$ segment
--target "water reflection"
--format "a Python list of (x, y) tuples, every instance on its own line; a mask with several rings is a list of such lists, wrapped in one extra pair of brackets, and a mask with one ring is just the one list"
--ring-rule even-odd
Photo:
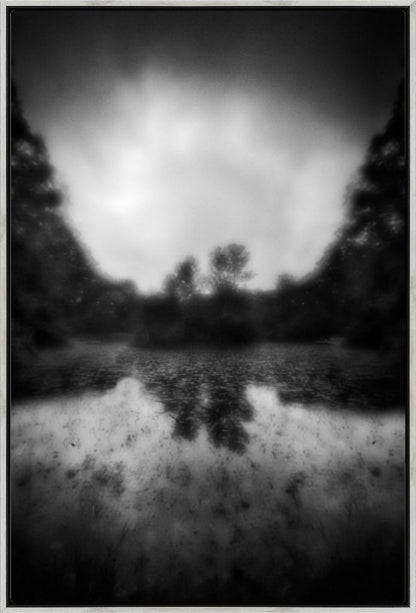
[[(377, 409), (405, 405), (406, 386), (403, 382), (403, 373), (396, 372), (381, 354), (326, 345), (262, 344), (255, 346), (226, 348), (138, 349), (122, 343), (103, 343), (79, 341), (67, 348), (45, 352), (28, 366), (17, 396), (63, 396), (90, 390), (104, 390), (113, 388), (122, 377), (135, 376), (163, 403), (166, 410), (177, 422), (176, 434), (188, 440), (194, 440), (202, 423), (212, 423), (216, 405), (221, 406), (224, 413), (230, 412), (226, 423), (240, 424), (248, 419), (244, 391), (249, 384), (266, 385), (275, 389), (283, 403), (319, 404), (332, 410), (347, 407), (355, 409)], [(213, 433), (217, 430), (211, 427), (212, 439), (219, 444), (228, 437)], [(241, 432), (235, 439), (243, 439)], [(208, 414), (208, 404), (213, 410)]]
[(278, 345), (260, 345), (256, 347), (227, 349), (147, 350), (137, 350), (133, 359), (134, 375), (164, 408), (174, 421), (173, 436), (188, 441), (195, 440), (202, 428), (207, 431), (210, 442), (217, 447), (224, 447), (238, 453), (244, 453), (250, 438), (246, 426), (253, 418), (253, 409), (247, 399), (247, 390), (250, 385), (262, 385), (274, 389), (282, 404), (322, 405), (334, 410), (344, 407), (366, 409), (399, 406), (402, 392), (394, 385), (394, 379), (385, 364), (374, 354), (324, 346)]
[(373, 409), (398, 407), (400, 400), (392, 383), (395, 376), (376, 354), (312, 345), (260, 345), (256, 347), (159, 350), (129, 348), (124, 345), (84, 343), (67, 351), (50, 353), (32, 367), (30, 380), (42, 394), (56, 397), (33, 399), (14, 405), (11, 415), (12, 580), (13, 604), (87, 605), (250, 606), (350, 603), (353, 597), (362, 604), (393, 603), (403, 603), (404, 551), (404, 412)]
[(245, 384), (260, 372), (246, 367), (243, 355), (237, 362), (229, 356), (200, 356), (205, 368), (200, 368), (193, 354), (139, 356), (136, 376), (124, 378), (109, 392), (22, 403), (11, 415), (12, 563), (13, 604), (156, 606), (284, 605), (357, 602), (374, 605), (383, 594), (383, 602), (402, 603), (404, 567), (404, 417), (402, 412), (330, 411), (321, 406), (281, 403), (274, 386)]
[(242, 423), (253, 420), (253, 408), (247, 401), (245, 385), (238, 378), (230, 381), (219, 376), (213, 375), (209, 379), (208, 401), (204, 415), (204, 422), (207, 428), (211, 442), (218, 447), (224, 446), (235, 452), (241, 453), (245, 450), (250, 437)]
[(159, 360), (157, 355), (149, 360), (138, 360), (137, 375), (156, 399), (163, 403), (164, 409), (174, 420), (173, 437), (190, 441), (196, 438), (201, 428), (205, 428), (211, 443), (216, 447), (225, 447), (237, 453), (243, 453), (250, 438), (243, 424), (253, 419), (253, 409), (247, 399), (246, 390), (250, 379), (247, 369), (242, 363), (224, 361), (223, 368), (218, 368), (218, 362), (206, 354), (202, 360), (202, 367), (194, 358), (193, 353), (166, 357)]

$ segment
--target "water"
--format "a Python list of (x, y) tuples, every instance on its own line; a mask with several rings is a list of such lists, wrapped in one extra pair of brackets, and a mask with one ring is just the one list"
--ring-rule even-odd
[(83, 344), (44, 355), (26, 377), (40, 397), (14, 403), (11, 419), (12, 553), (12, 595), (14, 604), (141, 604), (163, 605), (400, 604), (404, 597), (404, 483), (405, 419), (391, 371), (374, 354), (327, 346), (263, 345), (233, 349), (133, 350), (122, 344)]

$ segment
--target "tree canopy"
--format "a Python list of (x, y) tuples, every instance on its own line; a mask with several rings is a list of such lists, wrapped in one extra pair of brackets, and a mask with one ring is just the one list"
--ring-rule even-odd
[(371, 140), (364, 162), (348, 191), (345, 222), (339, 230), (335, 241), (330, 245), (313, 273), (300, 280), (282, 279), (276, 291), (275, 326), (278, 336), (295, 339), (341, 337), (351, 344), (396, 351), (403, 356), (406, 342), (407, 292), (408, 265), (407, 260), (408, 196), (407, 188), (406, 115), (404, 84), (401, 82), (391, 116), (384, 129)]
[(248, 250), (245, 246), (237, 243), (232, 243), (223, 247), (219, 246), (212, 251), (209, 258), (209, 264), (210, 272), (209, 276), (211, 287), (216, 291), (220, 291), (229, 289), (236, 290), (246, 281), (252, 278), (252, 274), (247, 268), (250, 257)]
[(137, 295), (131, 284), (112, 282), (99, 273), (62, 214), (63, 192), (58, 183), (55, 171), (49, 159), (46, 145), (41, 137), (33, 133), (23, 114), (17, 95), (16, 88), (12, 85), (10, 123), (11, 147), (10, 165), (11, 169), (10, 203), (11, 271), (12, 375), (15, 388), (22, 387), (21, 374), (23, 366), (33, 360), (33, 352), (40, 348), (64, 343), (74, 335), (122, 329), (132, 321)]
[(185, 302), (191, 299), (197, 291), (199, 286), (198, 271), (199, 266), (197, 260), (190, 255), (177, 265), (173, 274), (169, 275), (166, 279), (164, 285), (165, 292), (170, 296), (174, 297), (181, 302)]

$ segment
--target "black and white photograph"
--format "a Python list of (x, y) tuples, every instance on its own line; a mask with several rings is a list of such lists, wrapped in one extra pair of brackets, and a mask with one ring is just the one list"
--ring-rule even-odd
[(409, 605), (409, 272), (410, 268), (409, 125), (409, 6), (260, 6), (252, 5), (145, 5), (15, 5), (7, 7), (8, 247), (8, 604), (17, 607), (402, 607)]

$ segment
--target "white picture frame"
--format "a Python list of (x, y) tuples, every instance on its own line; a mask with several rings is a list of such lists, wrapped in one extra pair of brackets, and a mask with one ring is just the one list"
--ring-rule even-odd
[[(0, 611), (14, 613), (50, 611), (51, 608), (9, 606), (7, 593), (8, 573), (8, 482), (7, 478), (8, 428), (8, 389), (9, 385), (7, 365), (8, 319), (8, 245), (6, 212), (8, 167), (7, 86), (9, 54), (8, 43), (9, 32), (8, 15), (12, 7), (86, 7), (98, 9), (105, 7), (185, 7), (263, 6), (268, 7), (402, 7), (409, 10), (409, 67), (410, 113), (409, 135), (410, 169), (410, 331), (410, 399), (408, 443), (408, 466), (409, 560), (410, 594), (408, 606), (398, 607), (227, 607), (228, 613), (301, 613), (305, 611), (320, 613), (331, 611), (339, 613), (350, 613), (352, 609), (365, 613), (416, 612), (416, 438), (416, 288), (416, 219), (415, 215), (416, 199), (416, 122), (415, 118), (416, 100), (415, 92), (416, 82), (415, 60), (416, 44), (416, 0), (351, 0), (337, 0), (333, 1), (317, 0), (122, 0), (1, 0), (1, 213), (1, 335), (0, 378), (1, 382), (0, 415), (0, 540), (1, 546), (0, 569)], [(86, 613), (90, 611), (157, 613), (174, 610), (178, 612), (187, 609), (179, 607), (63, 607), (58, 609), (63, 613), (75, 611)], [(199, 611), (206, 613), (218, 613), (223, 607), (188, 607), (188, 611)]]

